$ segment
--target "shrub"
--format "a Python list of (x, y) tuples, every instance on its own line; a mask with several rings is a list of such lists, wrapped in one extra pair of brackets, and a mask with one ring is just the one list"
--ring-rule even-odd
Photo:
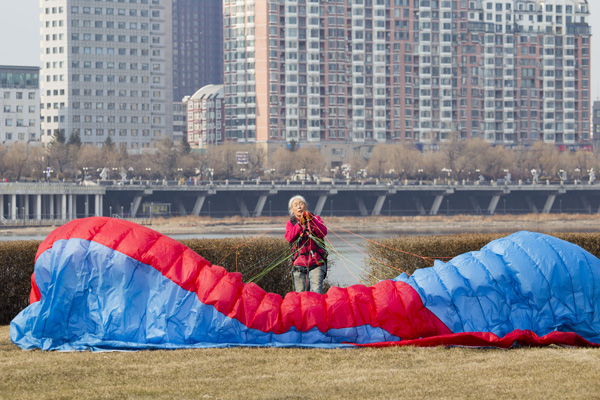
[[(265, 275), (254, 282), (268, 292), (277, 293), (283, 297), (289, 292), (294, 290), (291, 272), (291, 259), (281, 260), (291, 255), (291, 248), (289, 243), (283, 239), (263, 237), (258, 239), (250, 237), (244, 238), (212, 239), (195, 239), (181, 240), (181, 242), (213, 264), (220, 265), (230, 272), (241, 272), (245, 282), (268, 270)], [(325, 279), (323, 288), (325, 293), (331, 285), (329, 281)], [(334, 265), (331, 259), (328, 263), (328, 270)]]
[(181, 242), (213, 264), (220, 265), (230, 272), (242, 272), (244, 283), (263, 272), (266, 268), (275, 267), (255, 283), (267, 291), (276, 293), (282, 296), (292, 290), (291, 263), (289, 259), (279, 264), (281, 260), (290, 255), (291, 251), (289, 243), (283, 239), (273, 238), (244, 238), (208, 239), (195, 239), (181, 240)]
[(31, 277), (33, 272), (35, 255), (37, 251), (40, 241), (7, 241), (5, 242), (0, 242), (0, 324), (7, 324), (24, 308), (29, 304), (29, 296), (31, 288)]

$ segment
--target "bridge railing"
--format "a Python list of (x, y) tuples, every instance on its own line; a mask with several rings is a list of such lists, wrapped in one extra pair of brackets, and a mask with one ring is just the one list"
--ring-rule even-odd
[(136, 180), (132, 179), (126, 180), (107, 180), (64, 182), (0, 182), (0, 188), (13, 189), (24, 187), (34, 191), (42, 191), (50, 186), (54, 189), (62, 188), (67, 190), (80, 186), (86, 186), (91, 189), (97, 186), (104, 187), (110, 186), (167, 187), (188, 187), (257, 186), (320, 186), (326, 185), (335, 186), (442, 186), (535, 186), (548, 185), (552, 186), (563, 185), (596, 185), (595, 181), (572, 179), (574, 180), (540, 180), (536, 181), (528, 180), (507, 181), (503, 179), (481, 181), (477, 180), (435, 179), (431, 180), (411, 179), (362, 179), (336, 180), (328, 178), (313, 180), (297, 180), (235, 179), (202, 181), (198, 180), (179, 181), (173, 180)]

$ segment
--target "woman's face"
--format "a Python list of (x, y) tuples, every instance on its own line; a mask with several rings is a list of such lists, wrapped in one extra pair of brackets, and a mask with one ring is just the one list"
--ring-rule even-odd
[(303, 216), (302, 215), (306, 210), (306, 203), (298, 199), (292, 202), (292, 210), (296, 218), (299, 219)]

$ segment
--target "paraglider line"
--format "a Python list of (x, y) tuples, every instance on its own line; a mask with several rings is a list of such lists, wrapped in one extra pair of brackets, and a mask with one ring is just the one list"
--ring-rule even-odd
[(405, 251), (391, 247), (365, 237), (357, 234), (348, 230), (344, 229), (341, 227), (330, 223), (330, 224), (335, 226), (341, 230), (343, 231), (351, 234), (367, 241), (388, 249), (392, 250), (408, 255), (423, 259), (423, 260), (428, 261), (434, 258), (435, 257), (431, 257), (423, 256), (419, 255)]
[(236, 272), (237, 270), (237, 251), (240, 247), (244, 246), (253, 241), (256, 240), (270, 232), (276, 229), (274, 226), (272, 229), (267, 230), (262, 233), (251, 238), (239, 245), (234, 247), (231, 251), (224, 256), (217, 264), (221, 264), (233, 251), (236, 251)]
[[(361, 248), (349, 242), (336, 232), (330, 229), (330, 231), (334, 233), (338, 238), (345, 242), (356, 250), (363, 255), (366, 260), (395, 270), (399, 272), (405, 272), (398, 268), (388, 264), (382, 262), (374, 258), (368, 256), (368, 254), (362, 251)], [(370, 270), (365, 268), (358, 267), (362, 272), (368, 275), (373, 278), (377, 279), (381, 279), (370, 272)], [(357, 265), (354, 262), (353, 265)]]

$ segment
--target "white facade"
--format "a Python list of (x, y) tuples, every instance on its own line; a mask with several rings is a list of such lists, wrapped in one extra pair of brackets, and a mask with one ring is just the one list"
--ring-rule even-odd
[(0, 142), (9, 145), (16, 142), (27, 143), (33, 143), (40, 141), (40, 122), (39, 67), (22, 67), (0, 66)]
[(42, 73), (40, 78), (42, 111), (42, 140), (49, 143), (57, 131), (62, 131), (67, 139), (73, 134), (78, 134), (82, 143), (100, 146), (110, 137), (114, 143), (126, 145), (130, 153), (153, 147), (153, 143), (173, 137), (172, 107), (171, 0), (40, 0), (42, 41), (41, 46)]
[(224, 134), (224, 95), (223, 85), (208, 85), (198, 90), (193, 96), (184, 99), (187, 105), (187, 128), (188, 142), (191, 146), (203, 149), (210, 145), (218, 144), (223, 142)]

